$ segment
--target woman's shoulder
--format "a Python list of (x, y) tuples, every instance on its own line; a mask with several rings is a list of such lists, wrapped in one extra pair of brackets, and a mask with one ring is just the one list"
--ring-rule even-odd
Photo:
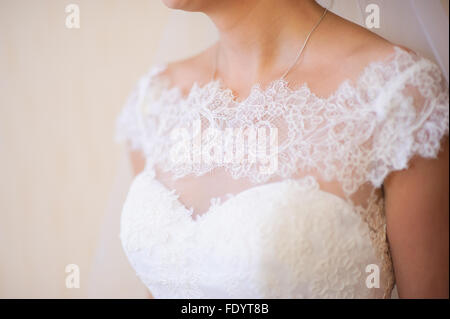
[(326, 34), (323, 42), (326, 43), (327, 52), (325, 54), (327, 58), (324, 64), (326, 68), (335, 70), (337, 81), (341, 78), (344, 79), (356, 80), (367, 71), (378, 66), (383, 66), (389, 67), (389, 63), (394, 64), (400, 60), (409, 60), (413, 62), (418, 60), (422, 57), (410, 48), (401, 45), (390, 41), (363, 26), (354, 23), (337, 16), (333, 15), (329, 22), (328, 28), (330, 32)]
[[(348, 80), (355, 86), (362, 90), (377, 91), (386, 97), (404, 90), (404, 86), (422, 86), (425, 88), (431, 85), (437, 85), (441, 86), (441, 90), (445, 90), (445, 78), (443, 73), (439, 66), (432, 60), (417, 52), (412, 49), (397, 43), (394, 43), (360, 26), (349, 24), (336, 31), (338, 35), (341, 33), (352, 34), (352, 36), (342, 42), (338, 51), (340, 63), (336, 65), (337, 72), (342, 80)], [(427, 83), (426, 78), (432, 80)], [(339, 46), (337, 42), (333, 45)]]
[(166, 79), (170, 84), (171, 86), (175, 86), (180, 89), (182, 93), (187, 93), (191, 88), (193, 83), (196, 82), (200, 84), (208, 82), (211, 78), (211, 74), (213, 69), (215, 46), (212, 46), (192, 56), (167, 63), (158, 64), (153, 67), (159, 69), (158, 75), (162, 78)]

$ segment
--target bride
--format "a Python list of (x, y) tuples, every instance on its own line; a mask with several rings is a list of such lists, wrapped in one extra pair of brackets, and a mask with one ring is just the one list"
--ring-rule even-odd
[[(129, 141), (131, 158), (136, 175), (123, 206), (120, 235), (125, 252), (136, 273), (156, 298), (390, 298), (395, 285), (400, 298), (448, 298), (449, 283), (448, 182), (448, 115), (449, 104), (447, 83), (438, 66), (415, 52), (390, 42), (330, 12), (312, 0), (219, 0), (162, 0), (169, 8), (206, 13), (219, 30), (219, 41), (196, 56), (172, 63), (155, 65), (142, 77), (118, 118), (118, 133)], [(243, 157), (238, 161), (214, 161), (225, 156), (214, 148), (222, 143), (227, 127), (234, 130), (232, 151), (238, 152), (238, 135), (248, 138), (241, 144)], [(276, 170), (263, 172), (259, 162), (251, 160), (256, 154), (267, 154), (266, 145), (276, 148)], [(175, 146), (182, 137), (189, 147), (201, 140), (201, 147), (192, 147), (188, 156)], [(263, 132), (276, 129), (276, 134), (265, 139), (247, 132)], [(179, 128), (198, 133), (186, 138), (173, 133)], [(195, 152), (208, 155), (210, 160), (193, 160)], [(207, 128), (217, 129), (213, 135), (206, 133)]]

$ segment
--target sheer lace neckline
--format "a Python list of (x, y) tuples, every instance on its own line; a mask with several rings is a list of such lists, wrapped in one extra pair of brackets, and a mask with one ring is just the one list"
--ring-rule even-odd
[(402, 57), (406, 57), (415, 54), (407, 51), (398, 46), (393, 46), (393, 51), (381, 59), (369, 62), (359, 73), (354, 79), (344, 79), (329, 95), (325, 97), (315, 93), (306, 81), (292, 88), (288, 80), (281, 78), (273, 80), (265, 85), (258, 83), (254, 83), (251, 87), (247, 96), (241, 97), (233, 92), (233, 90), (227, 87), (221, 78), (217, 78), (206, 82), (202, 84), (197, 80), (194, 81), (189, 89), (184, 93), (182, 89), (171, 81), (168, 77), (161, 74), (168, 69), (168, 63), (159, 63), (152, 67), (151, 74), (160, 82), (162, 93), (166, 93), (172, 96), (176, 96), (176, 99), (181, 102), (186, 102), (199, 93), (215, 91), (221, 95), (226, 96), (233, 105), (246, 104), (256, 91), (265, 95), (275, 88), (281, 88), (290, 94), (298, 92), (302, 92), (318, 101), (325, 102), (332, 102), (344, 92), (350, 90), (356, 90), (367, 78), (375, 69), (386, 67), (393, 61), (397, 61)]
[[(338, 180), (347, 195), (354, 193), (362, 183), (370, 180), (378, 187), (388, 172), (393, 160), (397, 166), (403, 165), (392, 148), (391, 161), (386, 158), (378, 160), (375, 155), (384, 153), (384, 148), (375, 149), (377, 143), (394, 135), (396, 126), (406, 126), (418, 113), (408, 94), (424, 98), (431, 111), (435, 104), (444, 105), (449, 92), (443, 85), (439, 68), (435, 64), (415, 53), (393, 45), (394, 51), (379, 60), (368, 63), (354, 80), (344, 80), (332, 94), (326, 98), (318, 96), (311, 91), (307, 83), (302, 83), (298, 89), (290, 89), (287, 81), (279, 79), (263, 88), (255, 83), (246, 99), (238, 100), (231, 90), (224, 87), (218, 78), (201, 86), (196, 81), (186, 95), (178, 86), (171, 86), (168, 78), (161, 73), (167, 68), (167, 64), (154, 65), (142, 79), (129, 101), (118, 123), (122, 136), (132, 136), (132, 147), (143, 149), (148, 168), (158, 165), (166, 172), (170, 172), (174, 180), (191, 175), (201, 176), (221, 167), (235, 179), (249, 178), (252, 183), (264, 183), (273, 177), (290, 178), (304, 172), (315, 172), (325, 181)], [(188, 154), (187, 162), (173, 161), (171, 153), (177, 142), (170, 137), (175, 128), (185, 129), (189, 134), (188, 139), (192, 141), (192, 133), (200, 120), (202, 131), (211, 128), (224, 131), (228, 128), (242, 130), (274, 129), (278, 130), (276, 147), (265, 160), (275, 159), (275, 171), (268, 174), (260, 170), (261, 166), (265, 169), (266, 162), (255, 161), (249, 149), (244, 149), (242, 162), (192, 161), (192, 154)], [(443, 92), (433, 100), (432, 93)], [(403, 117), (398, 123), (393, 120), (396, 116)], [(439, 132), (445, 128), (444, 122)], [(211, 145), (206, 143), (206, 150)]]

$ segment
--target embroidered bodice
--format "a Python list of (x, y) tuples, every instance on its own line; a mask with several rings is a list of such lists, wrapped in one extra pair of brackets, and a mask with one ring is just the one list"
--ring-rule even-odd
[(386, 231), (382, 183), (391, 171), (406, 169), (414, 154), (430, 159), (437, 156), (443, 136), (448, 134), (448, 86), (437, 65), (417, 54), (395, 47), (391, 56), (366, 66), (356, 81), (345, 80), (334, 93), (325, 99), (315, 95), (306, 84), (292, 89), (285, 80), (275, 80), (264, 88), (255, 84), (246, 98), (239, 99), (217, 79), (201, 85), (195, 82), (186, 96), (164, 76), (165, 64), (154, 66), (140, 79), (117, 120), (117, 139), (129, 141), (132, 149), (141, 150), (146, 160), (146, 168), (134, 179), (123, 207), (120, 235), (125, 252), (133, 268), (155, 297), (172, 298), (389, 298), (395, 282)]

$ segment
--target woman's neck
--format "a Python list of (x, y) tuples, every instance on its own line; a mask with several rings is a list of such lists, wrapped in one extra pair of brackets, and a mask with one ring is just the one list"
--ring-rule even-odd
[(225, 74), (220, 75), (240, 80), (244, 83), (252, 83), (257, 82), (266, 77), (273, 77), (281, 70), (287, 69), (294, 61), (296, 56), (308, 34), (325, 10), (313, 0), (247, 0), (243, 1), (227, 1), (223, 7), (216, 6), (209, 12), (205, 12), (219, 29), (218, 70), (227, 70)]

